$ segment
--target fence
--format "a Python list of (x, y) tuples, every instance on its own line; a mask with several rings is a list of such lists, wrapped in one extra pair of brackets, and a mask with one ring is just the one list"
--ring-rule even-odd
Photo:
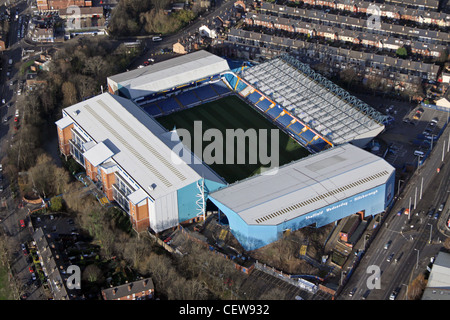
[(288, 274), (283, 274), (283, 272), (276, 269), (272, 267), (269, 267), (256, 261), (255, 264), (255, 268), (268, 274), (275, 277), (287, 282), (290, 284), (300, 288), (314, 294), (319, 290), (318, 286), (308, 281), (301, 278), (292, 278), (292, 276)]

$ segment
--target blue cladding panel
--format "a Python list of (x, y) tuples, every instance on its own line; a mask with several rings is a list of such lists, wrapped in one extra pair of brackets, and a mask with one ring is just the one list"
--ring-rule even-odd
[(386, 184), (380, 186), (338, 202), (331, 205), (295, 218), (277, 225), (248, 225), (234, 212), (222, 204), (211, 197), (210, 199), (227, 217), (230, 223), (230, 228), (232, 233), (246, 250), (253, 250), (259, 248), (279, 239), (282, 235), (283, 231), (287, 229), (296, 230), (315, 223), (317, 227), (321, 227), (355, 213), (364, 210), (366, 216), (376, 215), (384, 211), (392, 200), (394, 187), (395, 173), (393, 173)]
[[(196, 182), (182, 188), (177, 191), (178, 215), (179, 223), (196, 217), (199, 212), (198, 207), (196, 203), (197, 199), (197, 195), (199, 194), (199, 190), (197, 186), (197, 182)], [(205, 186), (208, 192), (213, 192), (226, 184), (223, 184), (205, 179)]]

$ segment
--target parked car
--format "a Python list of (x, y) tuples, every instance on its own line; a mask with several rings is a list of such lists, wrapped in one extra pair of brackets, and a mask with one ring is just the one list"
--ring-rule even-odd
[(28, 252), (26, 247), (25, 244), (22, 243), (21, 246), (22, 251), (25, 256), (28, 255)]
[(25, 227), (25, 223), (23, 219), (19, 221), (20, 227), (24, 228)]
[(439, 206), (438, 211), (441, 212), (442, 212), (444, 207), (444, 203), (443, 203)]

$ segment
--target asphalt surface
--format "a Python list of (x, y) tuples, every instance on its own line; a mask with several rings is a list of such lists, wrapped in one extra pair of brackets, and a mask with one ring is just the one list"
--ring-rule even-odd
[[(392, 292), (397, 288), (399, 293), (396, 299), (406, 299), (406, 293), (409, 285), (414, 278), (425, 271), (431, 257), (435, 256), (442, 246), (442, 242), (449, 233), (445, 225), (448, 218), (448, 207), (450, 192), (450, 154), (447, 150), (450, 128), (447, 127), (435, 146), (430, 156), (420, 168), (415, 172), (398, 198), (392, 209), (387, 213), (378, 233), (345, 286), (340, 298), (355, 300), (361, 299), (378, 300), (388, 300)], [(427, 215), (433, 208), (436, 212), (440, 205), (446, 201), (446, 206), (435, 220), (435, 213), (431, 216)], [(409, 216), (403, 213), (398, 217), (397, 212), (404, 208), (408, 208), (411, 202), (411, 210)], [(352, 297), (347, 296), (352, 289), (356, 290)], [(379, 274), (373, 270), (371, 266), (378, 268)], [(385, 245), (390, 241), (392, 242), (386, 250)], [(392, 260), (388, 261), (389, 255), (393, 255)], [(394, 260), (401, 256), (398, 262)], [(444, 150), (444, 160), (442, 155)]]

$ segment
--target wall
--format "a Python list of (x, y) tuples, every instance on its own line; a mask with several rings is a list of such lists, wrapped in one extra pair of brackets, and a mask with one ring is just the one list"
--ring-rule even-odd
[(69, 156), (70, 154), (70, 148), (69, 141), (72, 137), (71, 129), (73, 128), (73, 124), (72, 124), (63, 129), (59, 129), (61, 128), (57, 127), (58, 135), (59, 146), (60, 150), (65, 156)]
[[(199, 190), (197, 186), (197, 182), (191, 184), (182, 188), (177, 191), (178, 207), (178, 221), (181, 222), (189, 220), (196, 217), (199, 212), (199, 208), (196, 203), (196, 199), (200, 199), (196, 196), (199, 194)], [(224, 184), (205, 179), (205, 188), (207, 192), (212, 192), (224, 186)], [(201, 180), (197, 181), (201, 182)]]
[(395, 173), (393, 173), (387, 183), (330, 205), (297, 217), (277, 225), (249, 225), (242, 220), (239, 215), (234, 212), (216, 200), (211, 198), (211, 201), (227, 216), (230, 226), (230, 230), (235, 237), (246, 250), (253, 250), (262, 247), (275, 241), (281, 238), (284, 231), (287, 229), (294, 231), (310, 225), (314, 225), (318, 228), (326, 225), (350, 215), (365, 210), (365, 217), (382, 213), (392, 200), (394, 191), (394, 187)]

